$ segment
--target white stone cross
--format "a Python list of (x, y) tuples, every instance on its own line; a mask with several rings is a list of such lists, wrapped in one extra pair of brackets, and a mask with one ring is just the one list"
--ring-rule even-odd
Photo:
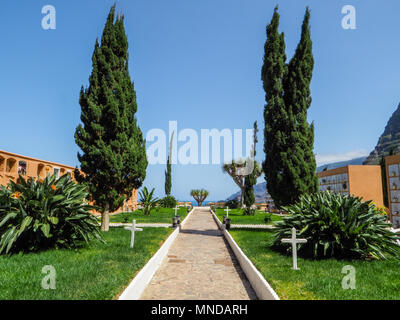
[(299, 268), (297, 266), (297, 243), (305, 243), (308, 241), (305, 239), (296, 239), (296, 230), (294, 227), (291, 229), (292, 233), (292, 237), (290, 238), (285, 238), (281, 239), (281, 242), (286, 243), (291, 243), (292, 245), (293, 267), (294, 270), (299, 270)]
[(174, 208), (175, 212), (175, 216), (177, 216), (177, 211), (179, 208), (177, 206)]
[(134, 246), (135, 231), (143, 231), (143, 229), (141, 228), (136, 228), (136, 220), (134, 219), (132, 223), (132, 226), (130, 227), (125, 227), (126, 230), (130, 230), (131, 232), (131, 237), (130, 248), (133, 248)]
[(227, 219), (229, 216), (229, 212), (230, 210), (228, 206), (225, 210), (227, 213), (227, 217), (226, 215)]

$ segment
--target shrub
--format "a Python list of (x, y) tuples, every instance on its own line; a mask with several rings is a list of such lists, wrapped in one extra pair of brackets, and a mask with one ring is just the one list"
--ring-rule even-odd
[(94, 208), (86, 203), (88, 194), (85, 186), (74, 183), (69, 176), (65, 175), (58, 179), (53, 175), (36, 181), (32, 178), (25, 180), (21, 175), (18, 183), (11, 181), (7, 187), (2, 186), (0, 190), (0, 253), (12, 253), (22, 251), (36, 251), (44, 249), (62, 247), (76, 247), (86, 242), (92, 237), (102, 241), (97, 220), (89, 211)]
[(247, 207), (243, 210), (243, 214), (249, 216), (254, 216), (256, 211), (254, 208), (247, 208)]
[(390, 230), (391, 225), (384, 216), (380, 215), (378, 209), (369, 201), (363, 202), (361, 198), (325, 192), (309, 195), (302, 196), (296, 204), (284, 208), (290, 215), (276, 224), (278, 229), (274, 242), (275, 247), (289, 251), (289, 246), (282, 244), (281, 238), (291, 238), (291, 228), (295, 226), (299, 237), (307, 239), (307, 243), (299, 245), (299, 255), (316, 258), (328, 257), (345, 258), (366, 258), (385, 259), (391, 256), (399, 257), (400, 248), (395, 242), (400, 238)]
[(175, 208), (177, 204), (177, 200), (172, 196), (167, 196), (159, 200), (159, 205), (164, 208)]
[(271, 212), (267, 212), (264, 219), (264, 222), (269, 223), (267, 222), (272, 222), (272, 214)]
[(239, 201), (236, 199), (230, 199), (232, 200), (228, 200), (225, 204), (225, 206), (230, 208), (231, 209), (238, 209), (240, 206)]

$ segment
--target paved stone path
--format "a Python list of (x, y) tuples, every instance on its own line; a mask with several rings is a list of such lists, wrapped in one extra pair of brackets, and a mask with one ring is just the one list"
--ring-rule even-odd
[(140, 299), (147, 300), (195, 300), (199, 299), (208, 300), (242, 300), (257, 299), (256, 295), (228, 245), (217, 226), (209, 210), (201, 209), (195, 209), (171, 247), (167, 256), (143, 293)]

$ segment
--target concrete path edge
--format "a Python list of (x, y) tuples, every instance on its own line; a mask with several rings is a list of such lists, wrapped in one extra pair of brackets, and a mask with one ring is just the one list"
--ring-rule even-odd
[[(167, 239), (159, 249), (147, 263), (139, 272), (122, 293), (117, 300), (138, 300), (156, 272), (161, 265), (169, 250), (172, 244), (178, 235), (180, 231), (179, 226)], [(182, 228), (196, 207), (193, 207), (189, 213), (181, 223)]]
[(228, 231), (224, 229), (223, 225), (214, 212), (210, 209), (211, 213), (220, 229), (223, 230), (224, 236), (229, 244), (239, 263), (246, 276), (257, 295), (260, 300), (280, 300), (280, 298), (262, 275), (250, 260), (244, 253), (240, 248)]

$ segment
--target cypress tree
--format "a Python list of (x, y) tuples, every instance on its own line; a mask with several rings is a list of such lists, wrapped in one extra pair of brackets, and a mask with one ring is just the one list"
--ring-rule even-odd
[(165, 172), (165, 192), (166, 196), (170, 196), (171, 192), (172, 183), (171, 180), (171, 169), (170, 156), (168, 156), (167, 168)]
[(89, 86), (81, 89), (79, 102), (81, 107), (81, 123), (77, 127), (75, 133), (75, 141), (82, 151), (78, 156), (83, 174), (75, 170), (76, 180), (87, 184), (95, 204), (102, 208), (102, 230), (108, 231), (109, 225), (109, 213), (118, 209), (122, 204), (125, 198), (131, 198), (133, 189), (137, 189), (141, 186), (146, 175), (147, 162), (144, 138), (135, 117), (137, 111), (136, 94), (128, 70), (128, 44), (124, 26), (124, 17), (115, 16), (115, 4), (109, 12), (100, 43), (96, 40), (92, 61), (92, 72), (89, 79)]
[(263, 169), (267, 183), (267, 187), (268, 191), (278, 207), (285, 204), (284, 194), (287, 190), (286, 188), (288, 179), (284, 160), (287, 150), (287, 136), (286, 127), (289, 116), (286, 110), (284, 101), (283, 80), (287, 72), (285, 48), (284, 33), (279, 33), (278, 29), (280, 17), (278, 13), (278, 7), (276, 7), (271, 22), (266, 28), (267, 38), (264, 48), (264, 61), (261, 73), (261, 78), (265, 92), (266, 104), (264, 108), (264, 119), (265, 123), (264, 132), (264, 151), (266, 155), (266, 159), (263, 163)]
[(318, 192), (318, 180), (316, 174), (316, 164), (314, 152), (314, 126), (312, 122), (310, 126), (307, 121), (307, 111), (310, 106), (312, 101), (310, 87), (313, 72), (314, 60), (312, 50), (312, 41), (310, 35), (310, 9), (307, 7), (302, 26), (301, 38), (294, 55), (289, 64), (287, 76), (284, 80), (284, 95), (285, 105), (289, 116), (289, 120), (286, 125), (288, 132), (287, 151), (283, 158), (287, 176), (287, 183), (286, 187), (290, 192), (285, 191), (283, 199), (285, 204), (291, 204), (297, 201), (302, 194), (313, 193)]
[(264, 64), (262, 70), (262, 77), (267, 103), (264, 109), (265, 128), (264, 133), (264, 151), (266, 155), (266, 159), (263, 165), (268, 190), (278, 207), (291, 204), (298, 200), (299, 196), (305, 193), (312, 193), (318, 191), (318, 181), (315, 173), (316, 169), (315, 156), (313, 152), (314, 136), (314, 125), (307, 122), (307, 110), (310, 106), (311, 102), (310, 84), (312, 77), (314, 62), (312, 51), (312, 44), (309, 24), (310, 12), (307, 7), (302, 27), (301, 39), (291, 60), (287, 66), (285, 63), (286, 59), (283, 33), (279, 34), (278, 30), (279, 24), (279, 15), (276, 8), (271, 22), (267, 28), (267, 38), (265, 46)]

